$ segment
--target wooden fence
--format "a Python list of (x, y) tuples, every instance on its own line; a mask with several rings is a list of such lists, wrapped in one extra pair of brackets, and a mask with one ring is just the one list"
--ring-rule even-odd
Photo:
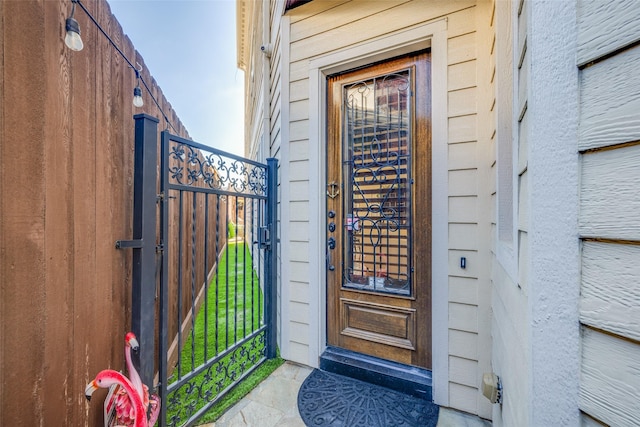
[[(115, 240), (132, 238), (134, 134), (133, 115), (143, 112), (160, 118), (160, 129), (164, 128), (164, 118), (143, 88), (144, 108), (134, 108), (132, 102), (135, 74), (78, 6), (74, 15), (81, 27), (84, 50), (75, 53), (64, 46), (64, 24), (72, 9), (70, 0), (22, 1), (0, 1), (0, 118), (0, 425), (101, 425), (100, 393), (90, 405), (84, 399), (84, 387), (102, 368), (124, 369), (123, 336), (130, 327), (131, 307), (131, 250), (115, 250)], [(132, 62), (143, 65), (142, 76), (180, 136), (189, 136), (115, 18), (105, 0), (82, 0), (86, 7)]]

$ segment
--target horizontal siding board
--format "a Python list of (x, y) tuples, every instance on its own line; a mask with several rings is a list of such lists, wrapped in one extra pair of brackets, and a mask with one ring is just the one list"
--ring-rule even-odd
[(291, 25), (290, 41), (293, 42), (343, 26), (372, 15), (378, 14), (398, 5), (407, 2), (407, 0), (386, 0), (382, 2), (374, 2), (368, 1), (356, 0), (336, 6), (323, 13), (312, 16), (305, 20), (296, 22)]
[(477, 116), (474, 114), (463, 116), (455, 117), (448, 119), (448, 143), (454, 143), (476, 141), (477, 139)]
[(474, 114), (477, 112), (477, 87), (473, 87), (469, 88), (448, 92), (448, 113), (449, 117), (460, 116)]
[[(477, 261), (478, 255), (477, 251), (465, 250), (448, 250), (449, 258), (449, 274), (453, 276), (477, 278), (480, 268)], [(460, 263), (461, 256), (466, 258), (466, 268), (461, 268)]]
[(457, 90), (476, 86), (477, 79), (476, 76), (476, 60), (473, 60), (448, 66), (448, 90)]
[(592, 0), (578, 0), (578, 14), (577, 61), (579, 66), (583, 65), (602, 57), (640, 40), (640, 8), (637, 0), (596, 1)]
[(580, 311), (580, 317), (582, 322), (603, 330), (640, 341), (640, 262), (640, 246), (588, 241), (583, 243), (582, 260), (582, 281)]
[(454, 356), (449, 356), (449, 377), (450, 381), (460, 384), (472, 387), (477, 387), (477, 379), (478, 375), (477, 371), (478, 367), (478, 361), (467, 359)]
[(470, 332), (455, 330), (449, 330), (449, 354), (455, 356), (462, 357), (473, 360), (477, 360), (478, 356), (478, 334)]
[(474, 305), (470, 305), (454, 303), (449, 303), (449, 324), (451, 329), (477, 333), (478, 331), (478, 308)]
[[(382, 34), (387, 34), (433, 19), (444, 17), (461, 9), (473, 6), (476, 0), (462, 0), (454, 2), (447, 0), (432, 0), (427, 8), (422, 2), (407, 2), (374, 15), (367, 16), (351, 23), (330, 29), (291, 43), (291, 51), (290, 60), (295, 61), (324, 54), (340, 48), (370, 40)], [(369, 6), (365, 6), (361, 8), (364, 16)], [(322, 19), (332, 20), (328, 12)], [(468, 25), (476, 26), (473, 19)], [(448, 28), (451, 32), (451, 24)]]
[(580, 200), (581, 209), (580, 222), (580, 231), (583, 236), (630, 240), (640, 240), (640, 188), (638, 184), (640, 180), (640, 144), (615, 150), (602, 151), (583, 155)]
[(474, 305), (478, 305), (478, 279), (472, 278), (453, 276), (449, 276), (449, 301), (465, 304)]
[(466, 34), (456, 37), (450, 38), (448, 41), (448, 48), (447, 59), (450, 65), (468, 61), (477, 58), (476, 41), (476, 32)]
[[(468, 5), (474, 7), (467, 7), (448, 16), (448, 24), (447, 33), (449, 37), (455, 37), (473, 32), (476, 30), (476, 22), (475, 7), (474, 2)], [(456, 3), (460, 6), (465, 5), (461, 2), (449, 2), (452, 3)]]
[(476, 169), (467, 169), (463, 170), (457, 170), (449, 171), (448, 175), (449, 185), (449, 195), (454, 196), (466, 196), (477, 195), (478, 191), (478, 184), (477, 179), (478, 173)]
[(478, 392), (477, 388), (467, 386), (455, 383), (450, 383), (449, 388), (449, 406), (469, 413), (477, 413), (477, 400)]
[(448, 144), (448, 166), (449, 170), (456, 170), (477, 168), (477, 142), (472, 141), (462, 143)]
[(472, 196), (458, 197), (454, 196), (448, 198), (448, 204), (449, 220), (450, 222), (465, 223), (476, 223), (478, 219), (477, 210), (477, 196)]
[(640, 79), (640, 45), (581, 71), (580, 121), (579, 144), (579, 150), (585, 150), (634, 141), (640, 141)]
[(640, 394), (640, 345), (583, 327), (582, 334), (582, 363), (580, 393), (580, 409), (595, 418), (611, 426), (635, 426), (640, 425), (640, 406), (637, 401)]
[(449, 249), (466, 250), (478, 250), (478, 228), (477, 224), (455, 223), (449, 223), (448, 235)]

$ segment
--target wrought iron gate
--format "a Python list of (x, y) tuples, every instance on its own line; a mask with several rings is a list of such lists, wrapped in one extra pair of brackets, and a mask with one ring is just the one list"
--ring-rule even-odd
[[(134, 201), (134, 240), (117, 242), (117, 247), (134, 247), (134, 268), (132, 329), (140, 338), (140, 371), (143, 382), (150, 386), (155, 383), (162, 402), (158, 424), (174, 426), (192, 425), (226, 394), (265, 361), (276, 356), (276, 324), (277, 160), (271, 159), (263, 164), (173, 135), (165, 131), (161, 133), (160, 192), (156, 192), (157, 144), (157, 119), (140, 114), (136, 119), (136, 177)], [(145, 197), (149, 205), (152, 195), (155, 210), (141, 209)]]

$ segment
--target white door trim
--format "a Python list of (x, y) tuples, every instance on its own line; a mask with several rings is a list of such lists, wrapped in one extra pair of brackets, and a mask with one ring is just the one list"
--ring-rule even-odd
[(318, 282), (310, 285), (315, 292), (310, 301), (311, 313), (318, 314), (310, 320), (310, 356), (315, 362), (326, 346), (326, 322), (325, 219), (326, 141), (326, 77), (333, 74), (431, 47), (432, 87), (432, 314), (433, 395), (435, 404), (448, 406), (448, 377), (448, 231), (447, 125), (447, 18), (417, 25), (352, 46), (312, 58), (309, 62), (309, 135), (310, 158), (319, 160), (309, 162), (310, 190), (310, 277), (317, 278)]

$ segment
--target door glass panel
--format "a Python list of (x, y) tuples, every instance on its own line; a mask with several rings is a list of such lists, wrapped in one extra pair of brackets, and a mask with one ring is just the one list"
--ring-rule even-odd
[(343, 244), (344, 275), (343, 286), (377, 292), (407, 295), (411, 294), (411, 158), (412, 124), (410, 107), (411, 79), (410, 69), (346, 85), (343, 89), (344, 114), (343, 147), (344, 151), (343, 174), (345, 181), (343, 198), (345, 217)]

